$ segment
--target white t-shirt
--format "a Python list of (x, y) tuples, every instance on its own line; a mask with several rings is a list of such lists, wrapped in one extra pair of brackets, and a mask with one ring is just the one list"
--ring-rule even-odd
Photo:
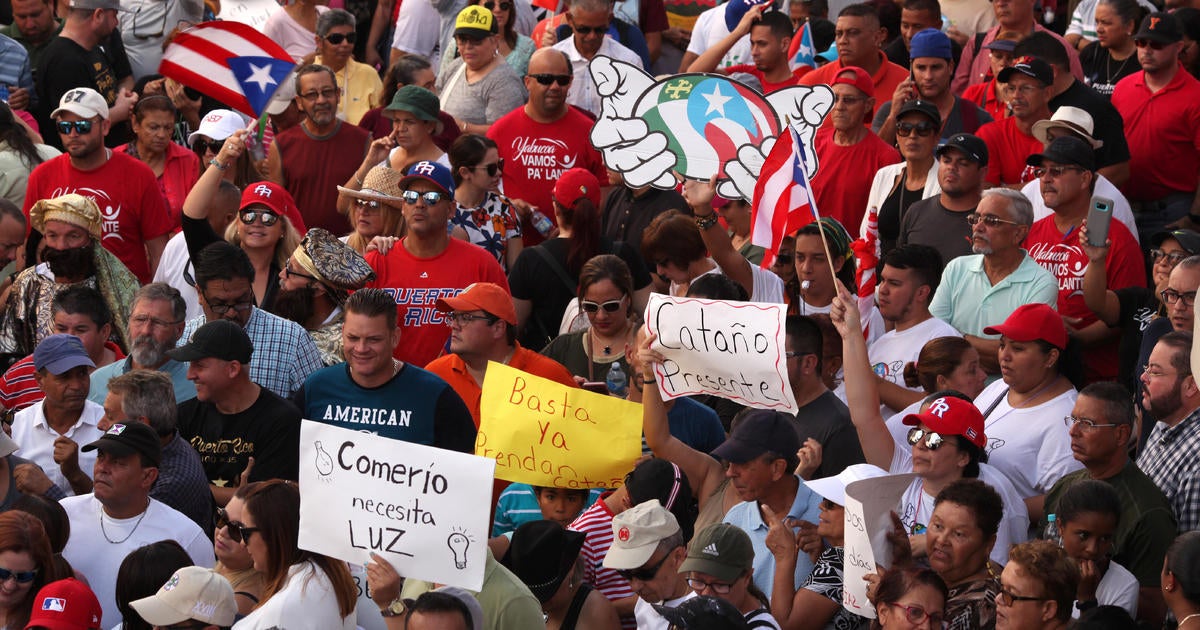
[[(1138, 599), (1140, 584), (1133, 574), (1120, 564), (1110, 561), (1107, 571), (1097, 586), (1096, 599), (1099, 605), (1114, 605), (1125, 609), (1132, 617), (1137, 618)], [(1078, 608), (1072, 607), (1072, 618), (1078, 618), (1080, 614)]]
[[(601, 114), (601, 97), (597, 90), (595, 82), (589, 70), (590, 59), (583, 57), (576, 48), (573, 36), (555, 44), (553, 48), (566, 54), (572, 65), (573, 80), (568, 91), (567, 102), (588, 111), (597, 116)], [(641, 56), (606, 34), (596, 55), (606, 56), (635, 66), (641, 70), (643, 66)]]
[(1050, 400), (1033, 407), (1014, 409), (1007, 402), (1008, 385), (1002, 380), (998, 380), (987, 387), (975, 400), (976, 407), (985, 413), (997, 399), (1002, 398), (984, 421), (985, 434), (988, 440), (989, 463), (1007, 476), (1021, 497), (1027, 498), (1045, 493), (1066, 474), (1083, 468), (1082, 464), (1074, 459), (1070, 446), (1069, 430), (1062, 419), (1072, 412), (1078, 393), (1072, 388)]
[[(726, 8), (725, 4), (720, 4), (712, 8), (706, 10), (699, 15), (693, 27), (691, 40), (686, 50), (697, 55), (701, 55), (706, 51), (720, 42), (732, 32), (726, 27), (725, 18)], [(753, 63), (751, 53), (750, 36), (743, 37), (727, 52), (718, 65), (718, 69), (736, 65)]]
[[(784, 303), (784, 285), (782, 280), (775, 274), (769, 270), (750, 264), (752, 274), (753, 290), (750, 297), (750, 302), (759, 302), (780, 304)], [(692, 279), (691, 283), (703, 276), (714, 273), (720, 274), (724, 273), (720, 266), (712, 259), (708, 259), (713, 266), (710, 270)], [(671, 282), (669, 293), (674, 295), (679, 286), (677, 283)]]
[(210, 568), (216, 563), (212, 543), (198, 525), (185, 515), (154, 499), (150, 499), (148, 509), (141, 515), (126, 519), (113, 519), (103, 513), (101, 504), (93, 494), (64, 498), (60, 503), (66, 512), (71, 526), (71, 535), (62, 553), (71, 566), (84, 575), (103, 608), (102, 620), (105, 625), (121, 622), (123, 618), (115, 604), (115, 584), (120, 564), (129, 553), (145, 545), (168, 539), (176, 541), (185, 549), (195, 565)]
[[(652, 604), (639, 597), (635, 603), (634, 614), (638, 630), (669, 630), (670, 623), (655, 610)], [(679, 598), (664, 601), (658, 604), (670, 608), (674, 608), (686, 601), (697, 596), (695, 592), (689, 590), (685, 595)]]
[[(961, 333), (939, 318), (930, 318), (903, 331), (894, 330), (884, 333), (869, 346), (868, 353), (873, 370), (877, 376), (912, 391), (924, 391), (919, 387), (907, 387), (904, 380), (904, 368), (907, 363), (917, 361), (920, 351), (928, 341), (940, 337), (962, 337)], [(896, 411), (884, 405), (882, 412), (884, 417), (888, 417)]]
[(289, 630), (355, 630), (355, 618), (353, 614), (344, 618), (340, 617), (336, 596), (332, 584), (323, 571), (310, 562), (303, 562), (289, 567), (288, 578), (282, 590), (263, 602), (259, 607), (233, 626), (234, 630), (265, 630), (271, 628), (285, 628)]
[(908, 450), (912, 447), (908, 443), (907, 439), (908, 431), (913, 427), (903, 424), (903, 420), (907, 415), (919, 413), (924, 399), (915, 402), (899, 412), (887, 418), (885, 423), (899, 448)]
[[(11, 437), (19, 446), (19, 456), (39, 465), (50, 480), (69, 496), (75, 494), (53, 457), (54, 441), (60, 435), (48, 425), (43, 411), (44, 399), (16, 413), (11, 430)], [(73, 440), (80, 448), (102, 437), (104, 432), (97, 428), (97, 424), (104, 415), (103, 407), (87, 400), (79, 420), (62, 436)], [(81, 470), (91, 479), (96, 458), (96, 451), (83, 452), (79, 451), (78, 463)]]
[(432, 69), (436, 75), (440, 58), (441, 15), (428, 1), (418, 0), (411, 2), (403, 2), (397, 17), (392, 44), (392, 48), (424, 57), (432, 64)]
[(169, 239), (160, 258), (160, 262), (153, 278), (153, 282), (163, 282), (178, 290), (186, 305), (186, 313), (185, 320), (190, 320), (204, 313), (198, 302), (198, 296), (195, 287), (187, 282), (184, 273), (190, 274), (194, 281), (194, 270), (191, 265), (189, 252), (186, 243), (183, 232), (179, 232)]

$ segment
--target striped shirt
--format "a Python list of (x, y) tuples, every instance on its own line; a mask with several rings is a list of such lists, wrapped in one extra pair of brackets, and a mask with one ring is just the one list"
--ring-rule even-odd
[[(567, 529), (587, 534), (579, 554), (584, 564), (584, 581), (600, 591), (611, 601), (627, 598), (635, 595), (628, 580), (620, 576), (616, 570), (605, 568), (602, 563), (613, 540), (612, 521), (614, 516), (604, 501), (613, 492), (606, 492), (598, 501), (585, 511)], [(636, 628), (636, 620), (632, 617), (621, 616), (622, 628), (632, 630)]]

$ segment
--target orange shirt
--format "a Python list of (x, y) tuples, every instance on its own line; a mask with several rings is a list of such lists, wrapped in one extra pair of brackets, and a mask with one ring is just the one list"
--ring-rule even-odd
[[(480, 424), (480, 406), (482, 387), (469, 372), (465, 363), (457, 354), (449, 354), (438, 358), (428, 364), (425, 369), (441, 377), (452, 387), (469, 407), (477, 428)], [(522, 347), (517, 343), (507, 366), (573, 387), (578, 386), (571, 373), (563, 366), (554, 360)]]

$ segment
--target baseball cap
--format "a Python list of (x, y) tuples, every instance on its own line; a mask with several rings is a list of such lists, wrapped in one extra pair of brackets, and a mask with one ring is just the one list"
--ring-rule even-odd
[(755, 409), (745, 411), (728, 438), (711, 453), (714, 457), (734, 463), (746, 463), (769, 452), (789, 455), (799, 450), (801, 444), (795, 425), (795, 417), (784, 413), (768, 410)]
[(552, 198), (565, 207), (572, 209), (579, 199), (587, 197), (597, 209), (600, 205), (600, 184), (597, 178), (591, 171), (581, 168), (572, 168), (563, 173), (555, 184), (552, 194)]
[(40, 589), (35, 597), (26, 629), (38, 627), (53, 630), (97, 630), (101, 628), (102, 609), (96, 596), (88, 586), (73, 577), (48, 583)]
[(135, 454), (144, 456), (156, 466), (162, 461), (161, 442), (156, 432), (147, 425), (136, 421), (114, 424), (98, 439), (80, 448), (81, 452), (88, 452), (96, 450), (119, 457), (123, 457)]
[(470, 285), (455, 297), (437, 299), (435, 306), (438, 311), (444, 312), (459, 311), (482, 310), (514, 326), (518, 325), (512, 299), (508, 292), (497, 284), (488, 282), (478, 282)]
[(1018, 41), (1011, 39), (994, 39), (994, 40), (982, 46), (984, 49), (993, 50), (1010, 53), (1014, 52)]
[(942, 119), (939, 111), (936, 105), (931, 102), (919, 99), (912, 99), (904, 103), (897, 112), (896, 117), (897, 119), (908, 113), (915, 112), (922, 114), (929, 118), (939, 130), (942, 124)]
[(987, 146), (983, 140), (972, 134), (960, 133), (952, 136), (937, 148), (936, 155), (939, 157), (949, 150), (954, 149), (960, 151), (968, 158), (983, 166), (987, 166), (989, 157)]
[(732, 582), (753, 566), (754, 550), (749, 536), (737, 526), (727, 523), (713, 523), (701, 530), (689, 543), (686, 558), (678, 569), (678, 573), (697, 572), (710, 575), (724, 582)]
[[(81, 87), (72, 89), (63, 94), (60, 99), (58, 108), (51, 113), (51, 118), (56, 119), (63, 113), (69, 112), (88, 119), (98, 116), (105, 120), (109, 119), (109, 109), (106, 99), (96, 91), (90, 88)], [(116, 2), (112, 2), (113, 6), (95, 7), (108, 9), (117, 8)]]
[(1037, 58), (1027, 55), (1017, 59), (1012, 66), (1002, 69), (997, 76), (997, 80), (1002, 83), (1008, 83), (1014, 73), (1020, 73), (1034, 79), (1046, 86), (1053, 84), (1053, 71), (1047, 63)]
[(93, 10), (98, 9), (122, 11), (119, 0), (70, 0), (68, 8), (75, 9)]
[(466, 7), (458, 13), (455, 23), (454, 36), (463, 36), (473, 38), (483, 38), (498, 32), (495, 17), (491, 11), (480, 5), (472, 5)]
[(747, 630), (751, 627), (738, 608), (724, 599), (711, 596), (695, 596), (674, 607), (658, 604), (653, 605), (654, 610), (665, 619), (674, 628), (692, 628), (708, 630)]
[(652, 557), (660, 541), (682, 530), (675, 516), (655, 498), (641, 503), (613, 517), (612, 522), (613, 539), (602, 564), (605, 568), (620, 570), (634, 569), (642, 566)]
[(207, 567), (189, 566), (177, 570), (154, 595), (129, 602), (134, 610), (147, 622), (156, 626), (167, 626), (193, 620), (227, 628), (233, 624), (237, 611), (234, 592), (227, 579)]
[(925, 57), (939, 58), (948, 60), (952, 60), (953, 56), (950, 38), (940, 30), (933, 28), (927, 28), (913, 35), (910, 42), (910, 59)]
[(874, 97), (874, 83), (870, 74), (864, 69), (854, 66), (845, 66), (838, 71), (830, 85), (847, 84), (856, 88), (868, 97)]
[(404, 176), (399, 183), (400, 190), (404, 191), (411, 182), (418, 179), (428, 181), (441, 189), (446, 195), (453, 197), (455, 187), (451, 171), (445, 166), (440, 163), (426, 160), (412, 164), (404, 171)]
[(756, 5), (763, 4), (766, 0), (729, 0), (725, 5), (725, 9), (724, 20), (728, 30), (731, 32), (735, 30), (737, 26), (748, 11)]
[(84, 348), (81, 340), (77, 337), (67, 334), (53, 334), (43, 339), (36, 347), (33, 354), (34, 368), (39, 371), (44, 369), (53, 375), (59, 375), (78, 366), (96, 367)]
[(838, 505), (845, 505), (845, 487), (851, 483), (864, 479), (886, 476), (888, 472), (876, 466), (869, 464), (855, 464), (845, 468), (842, 472), (837, 475), (803, 482), (812, 491)]
[(288, 220), (298, 233), (303, 234), (307, 231), (303, 219), (291, 194), (287, 189), (275, 183), (267, 181), (261, 181), (246, 187), (242, 194), (239, 211), (245, 210), (251, 206), (256, 205), (266, 206), (270, 211)]
[(219, 319), (200, 326), (193, 334), (188, 343), (168, 351), (168, 356), (177, 361), (186, 362), (212, 357), (224, 361), (235, 361), (245, 364), (250, 362), (253, 352), (253, 346), (247, 334), (240, 326), (229, 320)]
[(427, 89), (414, 85), (405, 85), (396, 92), (391, 102), (385, 109), (389, 111), (406, 111), (425, 121), (437, 121), (440, 110), (440, 101), (437, 95)]
[(194, 145), (199, 136), (205, 136), (215, 141), (220, 141), (224, 140), (240, 129), (245, 129), (249, 121), (241, 114), (232, 110), (224, 109), (215, 109), (205, 115), (196, 131), (188, 135), (187, 141), (189, 146)]
[(1178, 42), (1183, 39), (1183, 30), (1178, 18), (1168, 12), (1154, 12), (1147, 15), (1143, 20), (1138, 31), (1134, 36), (1134, 40), (1143, 40), (1166, 44)]
[(1085, 140), (1072, 135), (1056, 137), (1041, 153), (1030, 155), (1025, 162), (1029, 165), (1037, 167), (1042, 165), (1047, 160), (1063, 164), (1079, 166), (1089, 171), (1095, 171), (1095, 151)]
[(1044, 341), (1060, 349), (1065, 349), (1067, 342), (1067, 333), (1061, 317), (1056, 311), (1046, 304), (1025, 304), (1019, 307), (1000, 325), (986, 327), (983, 333), (991, 335), (1001, 335), (1018, 342)]
[(296, 95), (296, 72), (294, 69), (285, 79), (281, 80), (266, 108), (265, 112), (270, 115), (277, 116), (285, 112), (293, 101)]
[(1177, 241), (1182, 248), (1190, 255), (1200, 254), (1200, 233), (1190, 230), (1181, 229), (1177, 230), (1160, 232), (1153, 235), (1151, 239), (1152, 247), (1157, 248), (1161, 246), (1168, 238), (1172, 238)]
[(1080, 136), (1090, 144), (1092, 148), (1097, 149), (1103, 146), (1103, 141), (1094, 138), (1094, 121), (1092, 116), (1082, 109), (1071, 106), (1061, 106), (1055, 111), (1050, 119), (1037, 121), (1032, 128), (1032, 135), (1045, 145), (1052, 141), (1047, 132), (1053, 128), (1065, 129), (1072, 133)]
[(984, 428), (984, 418), (978, 408), (972, 403), (953, 396), (944, 396), (931, 401), (924, 411), (906, 415), (901, 422), (905, 425), (912, 426), (923, 424), (933, 431), (942, 435), (960, 435), (981, 449), (987, 444)]

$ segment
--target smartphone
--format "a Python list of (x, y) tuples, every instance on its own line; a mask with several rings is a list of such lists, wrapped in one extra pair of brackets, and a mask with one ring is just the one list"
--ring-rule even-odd
[(580, 386), (584, 389), (595, 393), (604, 394), (608, 394), (607, 384), (604, 382), (585, 382)]
[(1093, 197), (1092, 204), (1086, 219), (1088, 231), (1088, 241), (1092, 246), (1101, 247), (1105, 244), (1110, 226), (1114, 204), (1113, 200), (1101, 197)]

